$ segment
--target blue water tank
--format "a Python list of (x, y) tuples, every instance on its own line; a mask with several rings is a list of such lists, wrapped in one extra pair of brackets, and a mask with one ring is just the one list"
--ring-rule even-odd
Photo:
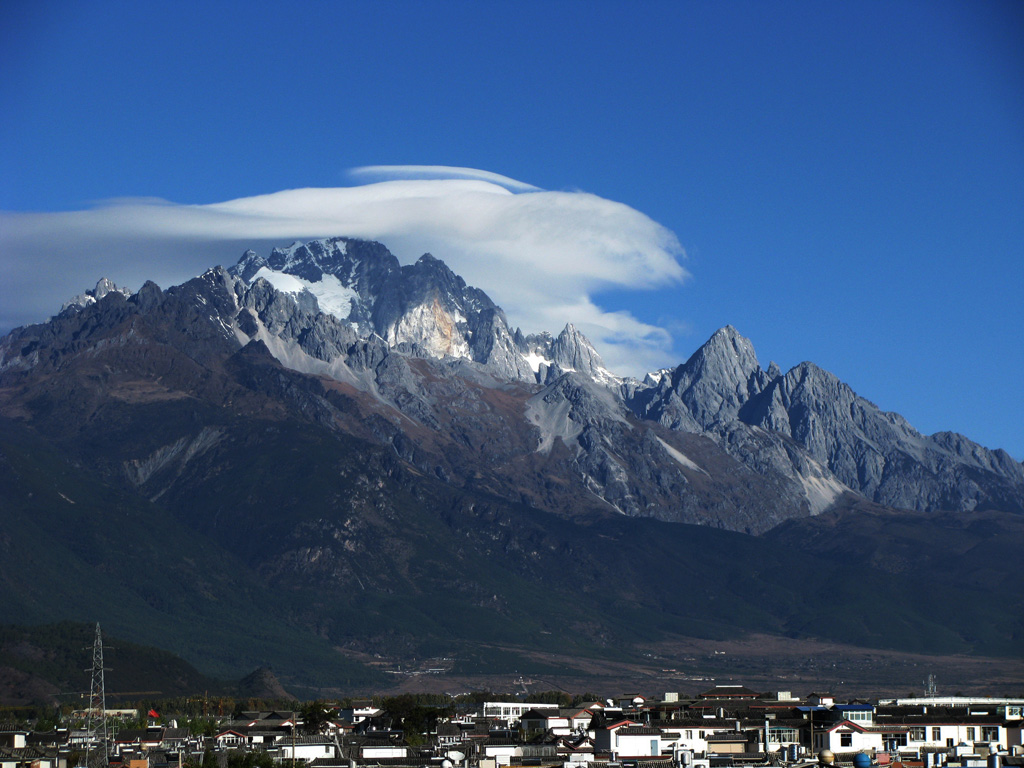
[(870, 756), (863, 752), (859, 752), (853, 756), (853, 764), (854, 768), (869, 768), (871, 765), (871, 760)]

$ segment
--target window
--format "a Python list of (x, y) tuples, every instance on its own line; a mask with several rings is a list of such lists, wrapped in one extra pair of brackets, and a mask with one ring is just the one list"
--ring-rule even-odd
[(688, 741), (689, 740), (693, 738), (693, 731), (691, 730), (686, 730), (685, 733), (685, 737)]
[(931, 740), (937, 742), (941, 740), (941, 727), (932, 727), (932, 735)]
[(966, 737), (968, 741), (974, 741), (976, 738), (976, 731), (975, 727), (966, 727)]
[(999, 729), (998, 726), (983, 726), (981, 729), (982, 741), (997, 741), (999, 738), (998, 733)]
[(914, 726), (909, 728), (909, 740), (914, 741), (922, 742), (925, 740), (926, 728)]
[(840, 733), (840, 747), (852, 747), (852, 733)]
[(947, 738), (946, 741), (946, 745), (949, 749), (950, 748), (954, 747), (954, 739), (952, 738)]

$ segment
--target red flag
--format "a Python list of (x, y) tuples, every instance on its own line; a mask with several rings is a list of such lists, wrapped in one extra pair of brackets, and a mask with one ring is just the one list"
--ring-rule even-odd
[(148, 713), (148, 716), (152, 718), (159, 718), (159, 714), (154, 710), (156, 709), (150, 709)]

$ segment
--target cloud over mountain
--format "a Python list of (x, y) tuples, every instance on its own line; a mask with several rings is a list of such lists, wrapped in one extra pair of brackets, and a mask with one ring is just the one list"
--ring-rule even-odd
[[(0, 330), (43, 319), (102, 275), (136, 288), (147, 278), (171, 285), (199, 272), (213, 261), (232, 264), (246, 247), (284, 245), (296, 239), (341, 235), (381, 240), (406, 264), (425, 252), (436, 253), (473, 284), (485, 289), (506, 309), (511, 321), (529, 331), (554, 330), (573, 320), (597, 343), (611, 368), (635, 374), (661, 361), (672, 342), (667, 330), (644, 323), (627, 312), (601, 306), (591, 297), (612, 288), (651, 289), (685, 280), (681, 245), (671, 231), (629, 206), (583, 192), (547, 191), (482, 170), (433, 166), (376, 166), (353, 170), (353, 179), (389, 179), (350, 187), (290, 190), (207, 205), (186, 205), (151, 199), (110, 200), (83, 211), (40, 213), (0, 213), (0, 306)], [(40, 279), (40, 264), (46, 264), (46, 278)]]

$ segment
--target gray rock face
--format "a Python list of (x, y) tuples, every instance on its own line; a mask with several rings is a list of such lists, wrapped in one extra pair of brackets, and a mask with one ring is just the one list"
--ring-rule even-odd
[(550, 353), (553, 362), (565, 371), (572, 371), (581, 373), (592, 379), (608, 378), (609, 374), (600, 356), (589, 340), (570, 323), (562, 331), (551, 344)]
[(1024, 470), (1004, 452), (988, 450), (961, 436), (946, 432), (929, 437), (921, 435), (898, 414), (884, 412), (829, 373), (806, 361), (772, 382), (766, 390), (748, 404), (739, 416), (747, 423), (791, 437), (842, 482), (873, 501), (890, 506), (926, 511), (946, 508), (967, 509), (996, 504), (1004, 505), (1008, 496), (1018, 499), (1010, 505), (1020, 507)]
[(897, 414), (884, 412), (829, 373), (806, 361), (784, 374), (773, 363), (768, 372), (761, 370), (751, 343), (729, 326), (716, 332), (684, 365), (634, 391), (628, 402), (641, 417), (653, 419), (671, 429), (708, 435), (730, 454), (758, 472), (779, 474), (801, 485), (812, 511), (824, 509), (847, 488), (884, 505), (923, 511), (997, 506), (1005, 509), (1024, 510), (1024, 469), (1002, 451), (990, 451), (950, 432), (925, 438)]
[(753, 397), (759, 394), (767, 383), (767, 376), (761, 368), (751, 343), (730, 325), (718, 331), (684, 364), (675, 370), (668, 385), (702, 430), (735, 420), (741, 408)]
[(499, 308), (482, 310), (475, 319), (469, 342), (472, 360), (483, 363), (491, 371), (500, 378), (515, 381), (531, 382), (536, 381), (537, 376), (524, 355), (525, 347), (521, 333), (511, 333), (504, 315)]
[[(400, 266), (396, 258), (380, 243), (343, 238), (334, 238), (276, 249), (265, 259), (248, 250), (230, 272), (251, 283), (263, 269), (296, 277), (310, 285), (298, 298), (312, 295), (331, 278), (343, 289), (351, 292), (349, 314), (336, 318), (360, 339), (376, 335), (392, 347), (416, 348), (428, 356), (462, 358), (482, 364), (504, 379), (533, 382), (539, 377), (525, 357), (529, 350), (521, 333), (512, 331), (502, 310), (482, 290), (469, 286), (436, 257), (426, 254), (410, 266)], [(590, 344), (575, 332), (572, 340), (563, 340), (563, 358), (573, 358), (572, 344), (582, 349)], [(308, 345), (325, 350), (329, 347), (309, 340)]]
[[(310, 419), (387, 445), (420, 472), (565, 515), (596, 510), (761, 533), (787, 519), (819, 513), (853, 492), (879, 504), (925, 511), (997, 508), (1024, 512), (1024, 468), (1002, 451), (990, 451), (953, 432), (923, 437), (900, 416), (882, 411), (827, 372), (805, 362), (784, 374), (774, 363), (762, 370), (750, 341), (728, 326), (718, 331), (683, 364), (636, 381), (619, 379), (608, 372), (593, 345), (570, 323), (556, 337), (511, 330), (502, 309), (429, 254), (404, 268), (381, 244), (337, 238), (275, 249), (266, 259), (249, 250), (232, 270), (214, 269), (166, 292), (149, 282), (131, 296), (103, 282), (49, 323), (19, 330), (0, 340), (0, 374), (6, 382), (30, 381), (34, 371), (57, 370), (70, 358), (94, 355), (97, 347), (167, 345), (187, 356), (174, 364), (202, 383), (201, 367), (221, 367), (229, 356), (241, 355), (312, 376), (279, 392)], [(333, 381), (332, 395), (317, 391), (318, 382)], [(142, 359), (159, 361), (160, 355), (146, 351)], [(138, 467), (137, 476), (164, 456)]]
[(61, 313), (69, 313), (73, 314), (79, 312), (86, 307), (100, 300), (110, 293), (118, 293), (126, 298), (132, 295), (132, 291), (126, 288), (121, 288), (106, 278), (101, 278), (93, 289), (82, 293), (65, 302), (61, 309)]

